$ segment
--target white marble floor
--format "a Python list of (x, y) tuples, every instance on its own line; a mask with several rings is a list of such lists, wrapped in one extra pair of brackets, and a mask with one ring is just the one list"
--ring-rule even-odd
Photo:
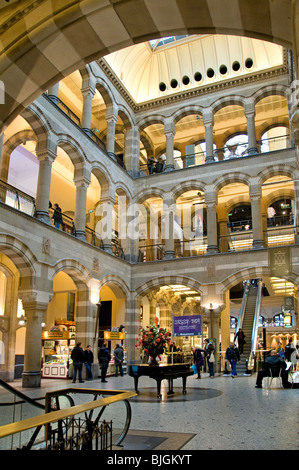
[[(140, 395), (131, 401), (132, 413), (131, 430), (168, 432), (177, 433), (190, 433), (195, 434), (180, 450), (299, 450), (299, 389), (284, 389), (273, 383), (271, 389), (266, 388), (260, 389), (255, 389), (255, 376), (250, 377), (240, 376), (235, 378), (220, 376), (211, 379), (204, 374), (200, 380), (192, 376), (187, 381), (187, 395), (182, 395), (181, 390), (181, 379), (174, 380), (175, 395), (169, 399), (166, 394), (168, 388), (162, 388), (163, 396), (161, 400), (156, 398), (155, 387), (155, 381), (145, 377), (140, 378), (139, 383)], [(122, 377), (107, 377), (108, 383), (102, 383), (98, 380), (75, 385), (68, 381), (43, 379), (41, 389), (22, 389), (19, 380), (11, 384), (31, 397), (39, 397), (44, 395), (46, 391), (62, 389), (69, 386), (121, 390), (134, 390), (133, 379), (126, 375)], [(7, 399), (8, 393), (0, 388), (0, 403)], [(175, 448), (170, 450), (176, 450), (180, 447)]]

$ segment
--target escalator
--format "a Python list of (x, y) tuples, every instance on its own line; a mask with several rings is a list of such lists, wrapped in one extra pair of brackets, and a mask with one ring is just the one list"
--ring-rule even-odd
[(245, 339), (246, 343), (244, 344), (243, 351), (241, 355), (241, 362), (238, 366), (238, 371), (239, 375), (247, 375), (249, 370), (253, 367), (254, 358), (256, 346), (258, 327), (258, 321), (260, 314), (261, 303), (262, 281), (260, 280), (255, 280), (253, 281), (246, 281), (236, 331), (237, 333), (239, 329), (242, 329), (246, 337)]

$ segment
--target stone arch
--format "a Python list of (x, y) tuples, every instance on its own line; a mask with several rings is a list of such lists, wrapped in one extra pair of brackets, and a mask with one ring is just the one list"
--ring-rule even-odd
[(52, 275), (52, 279), (61, 271), (67, 273), (75, 283), (79, 290), (84, 290), (88, 282), (91, 278), (89, 271), (79, 262), (75, 260), (69, 259), (63, 259), (56, 263), (53, 268)]
[(18, 132), (5, 142), (3, 146), (1, 159), (0, 170), (0, 179), (7, 181), (8, 177), (10, 162), (10, 158), (13, 151), (21, 144), (28, 141), (33, 141), (37, 144), (38, 140), (36, 135), (34, 131), (30, 129), (25, 129)]
[(79, 171), (84, 173), (83, 168), (85, 167), (86, 157), (83, 150), (80, 146), (71, 136), (63, 134), (59, 134), (57, 137), (57, 146), (63, 149), (69, 157), (73, 164), (74, 165), (75, 173)]
[(202, 119), (203, 110), (202, 106), (196, 105), (188, 105), (190, 106), (186, 106), (179, 110), (175, 111), (171, 117), (173, 121), (174, 125), (178, 122), (183, 118), (192, 115), (200, 115)]
[(121, 277), (114, 275), (111, 274), (106, 276), (99, 281), (99, 288), (101, 289), (104, 285), (108, 285), (109, 288), (111, 284), (112, 285), (111, 290), (115, 289), (115, 294), (117, 295), (121, 295), (127, 298), (128, 298), (130, 292), (128, 287)]
[(244, 109), (245, 99), (243, 96), (239, 95), (228, 95), (230, 96), (225, 96), (218, 99), (213, 103), (211, 105), (211, 110), (213, 115), (215, 115), (219, 110), (228, 106), (230, 106), (237, 105), (243, 107)]
[[(164, 10), (140, 2), (137, 12), (135, 3), (131, 0), (120, 5), (113, 3), (104, 6), (100, 3), (91, 5), (87, 0), (71, 6), (68, 1), (58, 10), (54, 10), (50, 0), (46, 0), (41, 14), (35, 16), (32, 12), (37, 4), (32, 4), (25, 9), (17, 4), (6, 7), (11, 8), (10, 15), (3, 15), (2, 25), (3, 43), (7, 45), (0, 66), (3, 71), (0, 77), (4, 84), (10, 78), (13, 83), (24, 84), (7, 90), (7, 99), (1, 108), (0, 121), (5, 124), (11, 121), (29, 102), (37, 97), (41, 91), (47, 89), (69, 73), (109, 53), (135, 43), (142, 42), (146, 38), (162, 37), (166, 30), (158, 26), (165, 23)], [(292, 34), (293, 28), (292, 19), (291, 2), (255, 2), (238, 9), (239, 26), (236, 26), (235, 15), (227, 15), (226, 3), (219, 0), (213, 3), (213, 8), (217, 11), (216, 20), (209, 10), (211, 7), (205, 2), (194, 0), (191, 7), (183, 5), (167, 11), (168, 30), (174, 34), (181, 34), (182, 28), (186, 34), (227, 34), (244, 35), (244, 31), (247, 36), (278, 43), (288, 48), (292, 48)], [(19, 59), (17, 68), (11, 58), (17, 55)], [(12, 33), (12, 26), (17, 23), (18, 27), (14, 37)], [(51, 22), (47, 21), (48, 11), (52, 11)], [(280, 25), (278, 33), (276, 24), (279, 18)], [(45, 63), (43, 74), (38, 73)], [(23, 80), (30, 75), (30, 87), (27, 80)], [(53, 32), (53, 24), (58, 25)], [(26, 47), (30, 42), (34, 47)], [(222, 18), (220, 26), (218, 18)], [(256, 20), (252, 21), (253, 16)]]
[(282, 176), (282, 175), (292, 179), (295, 179), (297, 175), (297, 169), (286, 164), (277, 164), (265, 169), (256, 176), (258, 176), (259, 184), (261, 185), (268, 179), (277, 176)]
[(135, 292), (135, 298), (139, 297), (144, 296), (154, 289), (157, 289), (161, 287), (169, 284), (174, 285), (176, 284), (181, 285), (185, 285), (199, 292), (199, 294), (202, 294), (202, 288), (201, 284), (197, 281), (191, 278), (186, 277), (177, 275), (178, 276), (163, 276), (152, 279), (146, 282), (137, 288)]
[(159, 188), (151, 187), (153, 188), (148, 188), (147, 190), (143, 190), (138, 193), (135, 197), (134, 199), (137, 204), (141, 204), (151, 197), (159, 197), (163, 199), (164, 199), (165, 194), (163, 190)]
[(17, 269), (20, 275), (20, 290), (25, 289), (31, 289), (35, 287), (36, 281), (37, 276), (38, 276), (37, 259), (36, 257), (29, 247), (27, 246), (21, 241), (11, 235), (4, 234), (0, 234), (0, 251), (8, 257)]
[(254, 101), (254, 106), (260, 101), (264, 98), (268, 97), (272, 95), (277, 95), (282, 96), (288, 99), (289, 97), (290, 90), (287, 86), (278, 84), (273, 84), (271, 85), (266, 85), (266, 86), (259, 89), (252, 95), (252, 97)]
[(250, 183), (250, 176), (239, 172), (234, 172), (228, 175), (224, 175), (214, 182), (214, 186), (215, 190), (217, 193), (224, 187), (229, 184), (236, 183), (241, 183), (249, 187)]
[(195, 180), (190, 180), (188, 181), (182, 182), (172, 188), (171, 192), (173, 193), (174, 200), (176, 200), (184, 193), (190, 191), (197, 190), (203, 192), (204, 192), (206, 184)]

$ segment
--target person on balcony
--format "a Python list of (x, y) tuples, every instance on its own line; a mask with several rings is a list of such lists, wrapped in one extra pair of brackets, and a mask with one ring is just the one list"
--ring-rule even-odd
[(54, 206), (54, 210), (52, 218), (54, 222), (54, 226), (59, 229), (62, 225), (63, 223), (62, 217), (62, 213), (61, 209), (57, 203), (55, 203)]

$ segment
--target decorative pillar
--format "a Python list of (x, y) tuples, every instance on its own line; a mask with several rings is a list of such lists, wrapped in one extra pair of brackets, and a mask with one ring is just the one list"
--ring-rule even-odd
[(75, 227), (76, 237), (85, 240), (86, 238), (85, 234), (86, 220), (86, 195), (88, 187), (90, 183), (90, 180), (83, 176), (84, 177), (74, 178), (74, 182), (76, 187), (76, 197), (75, 208), (74, 223)]
[(169, 259), (173, 259), (175, 257), (174, 240), (174, 222), (176, 209), (176, 205), (171, 194), (167, 194), (163, 201), (164, 223), (164, 231), (165, 249), (164, 258), (165, 260)]
[(139, 131), (136, 127), (132, 127), (126, 130), (125, 139), (125, 150), (124, 161), (126, 169), (129, 175), (134, 178), (139, 176), (140, 168), (140, 164), (139, 160), (140, 156), (140, 135)]
[(84, 131), (88, 134), (90, 135), (91, 122), (92, 104), (92, 100), (95, 94), (95, 90), (93, 86), (92, 85), (88, 83), (85, 87), (84, 85), (81, 90), (83, 98), (83, 102), (82, 117), (81, 126)]
[(36, 292), (32, 292), (28, 293), (19, 294), (22, 301), (23, 307), (25, 313), (26, 323), (25, 351), (24, 360), (24, 370), (22, 376), (22, 386), (25, 388), (36, 388), (40, 387), (41, 381), (41, 368), (42, 346), (41, 340), (42, 330), (42, 322), (45, 322), (47, 307), (48, 309), (48, 303), (39, 301), (38, 296)]
[(118, 119), (118, 115), (117, 111), (113, 112), (113, 110), (107, 110), (106, 117), (107, 125), (108, 127), (107, 132), (106, 147), (107, 153), (115, 153), (115, 132), (116, 124)]
[(166, 147), (166, 160), (165, 171), (170, 171), (174, 170), (174, 142), (175, 130), (174, 123), (172, 122), (167, 122), (169, 123), (165, 123)]
[(261, 199), (261, 190), (255, 186), (250, 187), (251, 208), (252, 216), (252, 223), (253, 245), (254, 249), (264, 248), (263, 222), (262, 220)]
[(254, 103), (250, 102), (245, 104), (245, 114), (247, 122), (248, 147), (248, 155), (258, 154), (258, 151), (256, 138), (255, 119), (255, 110)]
[(207, 212), (207, 238), (208, 242), (207, 253), (210, 254), (219, 252), (218, 245), (217, 222), (217, 218), (216, 205), (217, 203), (216, 198), (214, 191), (206, 194), (205, 199), (206, 206)]
[(50, 223), (49, 214), (50, 187), (51, 183), (51, 174), (52, 164), (56, 157), (56, 148), (55, 150), (55, 154), (53, 150), (46, 149), (41, 151), (37, 150), (36, 154), (39, 161), (39, 168), (37, 188), (36, 197), (36, 217), (43, 222)]
[(140, 320), (140, 315), (141, 301), (136, 297), (134, 293), (130, 293), (127, 298), (126, 301), (125, 324), (126, 328), (125, 343), (125, 348), (127, 352), (127, 364), (140, 364), (140, 350), (136, 349), (137, 339), (139, 334)]
[(203, 122), (205, 129), (206, 154), (206, 157), (205, 162), (207, 163), (211, 163), (215, 161), (214, 154), (214, 150), (213, 129), (214, 121), (212, 111), (210, 111), (203, 115)]

